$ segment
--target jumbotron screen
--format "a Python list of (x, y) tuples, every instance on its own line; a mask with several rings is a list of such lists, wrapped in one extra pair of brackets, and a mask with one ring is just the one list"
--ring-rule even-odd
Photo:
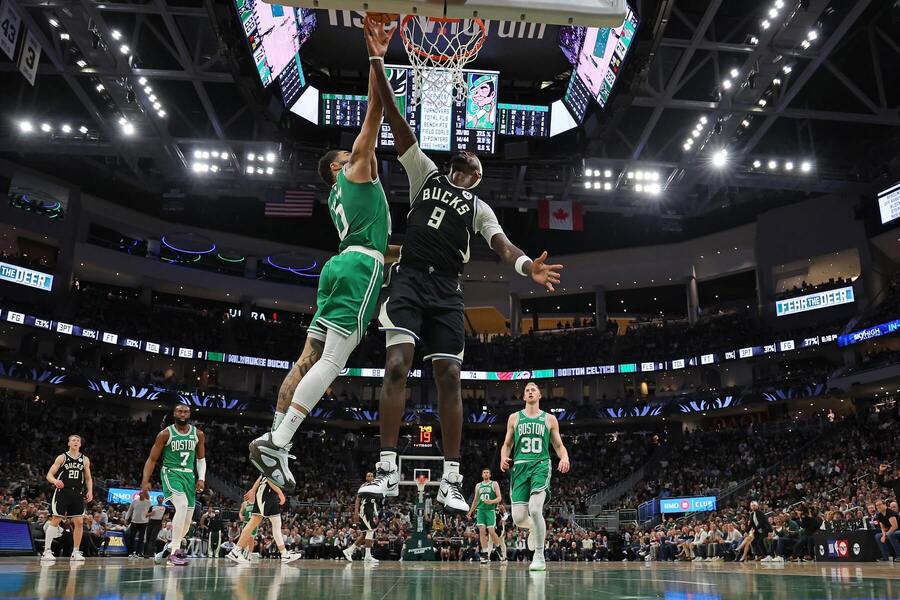
[(884, 190), (878, 194), (878, 200), (881, 223), (886, 224), (900, 217), (900, 183), (898, 183)]
[(251, 49), (255, 65), (263, 85), (267, 86), (277, 78), (285, 68), (292, 65), (299, 55), (300, 48), (307, 40), (318, 24), (314, 10), (265, 3), (261, 0), (235, 0), (238, 17)]

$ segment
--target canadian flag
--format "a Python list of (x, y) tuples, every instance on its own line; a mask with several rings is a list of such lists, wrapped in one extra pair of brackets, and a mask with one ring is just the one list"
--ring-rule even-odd
[(538, 208), (539, 223), (539, 228), (543, 229), (577, 231), (583, 231), (583, 209), (582, 205), (576, 202), (568, 201), (560, 201), (540, 200)]

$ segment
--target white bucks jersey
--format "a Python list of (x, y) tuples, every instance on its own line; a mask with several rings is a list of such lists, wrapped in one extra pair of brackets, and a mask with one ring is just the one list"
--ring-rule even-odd
[(467, 190), (453, 186), (445, 176), (435, 175), (426, 180), (416, 199), (408, 216), (406, 233), (403, 244), (403, 259), (409, 259), (433, 267), (436, 271), (447, 274), (460, 274), (470, 257), (470, 241), (475, 232), (475, 220), (480, 203), (479, 198)]

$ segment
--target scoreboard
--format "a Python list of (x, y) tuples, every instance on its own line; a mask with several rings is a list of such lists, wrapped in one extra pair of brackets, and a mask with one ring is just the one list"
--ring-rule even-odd
[(413, 437), (413, 447), (417, 448), (430, 449), (434, 447), (434, 443), (433, 439), (434, 433), (434, 425), (422, 425), (420, 424), (415, 426)]
[(500, 113), (498, 133), (502, 135), (536, 137), (545, 137), (549, 136), (550, 118), (550, 106), (507, 104), (500, 103), (499, 107)]
[(367, 96), (321, 93), (321, 100), (322, 105), (320, 113), (323, 126), (336, 126), (352, 128), (360, 128), (365, 117), (367, 106)]

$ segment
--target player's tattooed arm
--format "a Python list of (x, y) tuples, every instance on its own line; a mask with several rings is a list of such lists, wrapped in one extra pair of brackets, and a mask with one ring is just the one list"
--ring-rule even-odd
[(57, 488), (61, 488), (65, 486), (61, 481), (56, 478), (56, 474), (57, 474), (65, 459), (63, 455), (59, 455), (49, 469), (46, 477), (47, 481), (53, 485)]
[(549, 415), (550, 432), (551, 438), (551, 443), (559, 459), (558, 470), (562, 473), (566, 473), (570, 470), (569, 456), (560, 435), (558, 421), (555, 416)]
[(149, 492), (151, 488), (150, 480), (155, 469), (156, 464), (160, 457), (165, 446), (169, 440), (169, 432), (167, 428), (159, 432), (155, 440), (148, 457), (145, 463), (143, 471), (141, 489), (145, 491)]

